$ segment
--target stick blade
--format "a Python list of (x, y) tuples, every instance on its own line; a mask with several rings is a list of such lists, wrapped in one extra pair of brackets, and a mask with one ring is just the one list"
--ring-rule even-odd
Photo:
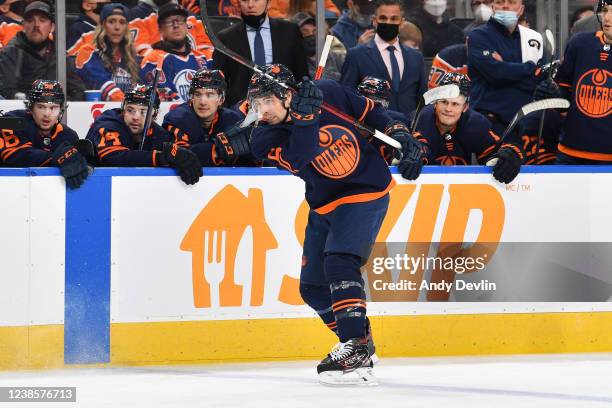
[(551, 98), (549, 99), (545, 99), (533, 102), (523, 106), (522, 111), (523, 115), (525, 116), (533, 112), (542, 110), (551, 109), (565, 109), (569, 108), (570, 104), (568, 100), (561, 98)]
[(553, 55), (554, 56), (556, 49), (554, 36), (551, 30), (550, 29), (546, 29), (545, 34), (550, 46), (551, 50), (551, 55)]
[(259, 115), (257, 111), (255, 109), (251, 108), (248, 112), (245, 118), (241, 124), (240, 123), (240, 128), (244, 128), (250, 125), (259, 120)]
[(434, 88), (428, 91), (423, 94), (423, 100), (425, 105), (428, 105), (438, 100), (445, 99), (450, 99), (458, 97), (460, 95), (460, 91), (458, 86), (454, 84), (450, 84)]

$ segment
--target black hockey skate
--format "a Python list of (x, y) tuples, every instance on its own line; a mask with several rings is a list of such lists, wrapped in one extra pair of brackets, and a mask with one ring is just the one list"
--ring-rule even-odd
[(373, 366), (368, 349), (368, 342), (366, 338), (353, 338), (344, 343), (338, 343), (327, 356), (321, 361), (317, 367), (320, 382), (329, 385), (377, 385), (378, 381), (373, 373)]

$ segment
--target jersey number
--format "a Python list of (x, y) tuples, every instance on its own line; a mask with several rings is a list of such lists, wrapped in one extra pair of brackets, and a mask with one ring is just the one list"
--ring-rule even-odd
[(0, 149), (6, 148), (10, 148), (18, 145), (19, 143), (19, 139), (13, 132), (13, 130), (9, 129), (2, 129), (1, 134), (2, 134), (2, 138), (0, 138)]

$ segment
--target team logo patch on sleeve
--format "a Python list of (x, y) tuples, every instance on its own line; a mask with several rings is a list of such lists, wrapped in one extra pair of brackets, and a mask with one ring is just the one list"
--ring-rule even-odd
[(338, 179), (346, 177), (352, 173), (357, 167), (359, 163), (360, 153), (360, 149), (357, 139), (351, 130), (345, 127), (337, 125), (329, 125), (322, 127), (319, 131), (319, 146), (320, 152), (311, 163), (318, 172), (329, 178)]
[(595, 118), (600, 118), (609, 115), (612, 111), (612, 72), (602, 69), (592, 69), (583, 74), (577, 82), (576, 91), (576, 103), (580, 111), (587, 116)]

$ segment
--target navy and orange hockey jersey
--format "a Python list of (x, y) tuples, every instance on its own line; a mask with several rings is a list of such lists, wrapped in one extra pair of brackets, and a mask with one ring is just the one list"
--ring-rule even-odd
[(533, 112), (522, 119), (517, 126), (519, 130), (518, 133), (521, 140), (521, 147), (525, 155), (525, 159), (524, 164), (529, 165), (549, 165), (555, 163), (559, 138), (564, 123), (565, 115), (555, 110), (546, 110), (545, 117), (540, 145), (536, 164), (536, 154), (537, 150), (539, 129), (543, 112), (539, 111)]
[(79, 50), (76, 59), (75, 67), (76, 72), (86, 85), (88, 89), (101, 90), (101, 99), (105, 101), (123, 101), (125, 92), (130, 90), (134, 82), (138, 81), (138, 78), (133, 79), (127, 70), (119, 63), (114, 73), (110, 72), (104, 65), (100, 56), (100, 51), (92, 44), (84, 44)]
[(243, 116), (231, 109), (222, 108), (216, 113), (210, 128), (208, 129), (203, 128), (202, 124), (188, 102), (186, 102), (166, 114), (163, 121), (162, 126), (165, 129), (172, 135), (173, 141), (182, 147), (188, 148), (194, 152), (198, 157), (203, 166), (218, 166), (226, 164), (218, 158), (211, 138), (212, 136), (225, 131), (243, 119)]
[(60, 145), (65, 142), (73, 144), (79, 139), (77, 133), (70, 128), (62, 124), (57, 124), (54, 130), (47, 136), (40, 135), (39, 131), (31, 115), (24, 110), (14, 110), (6, 113), (4, 116), (13, 117), (19, 117), (25, 119), (26, 125), (23, 130), (15, 131), (11, 129), (1, 129), (0, 144), (0, 160), (5, 166), (20, 167), (40, 167), (49, 166), (51, 159), (51, 153)]
[(114, 167), (157, 167), (157, 156), (163, 147), (163, 143), (171, 141), (170, 135), (160, 126), (154, 122), (147, 136), (142, 150), (140, 150), (140, 142), (135, 139), (124, 121), (119, 108), (107, 110), (97, 117), (85, 138), (92, 141), (96, 148), (100, 165)]
[(156, 67), (161, 66), (158, 88), (162, 96), (162, 101), (171, 101), (176, 100), (184, 102), (188, 100), (190, 84), (194, 73), (199, 70), (207, 67), (207, 59), (203, 52), (188, 50), (182, 55), (168, 52), (162, 49), (157, 48), (157, 43), (153, 49), (144, 57), (141, 66), (140, 77), (147, 83), (152, 83)]
[(0, 16), (0, 48), (5, 47), (12, 39), (17, 33), (23, 30), (22, 22), (14, 19), (3, 16)]
[[(152, 45), (161, 40), (157, 19), (158, 15), (156, 10), (153, 6), (139, 1), (139, 4), (129, 10), (129, 28), (134, 40), (134, 47), (139, 54), (144, 56), (152, 49)], [(188, 36), (192, 49), (203, 53), (207, 59), (212, 59), (212, 55), (214, 48), (207, 34), (201, 21), (191, 14), (187, 19), (188, 29)]]
[[(296, 126), (290, 122), (277, 125), (265, 125), (256, 127), (252, 135), (252, 153), (259, 159), (272, 161), (278, 168), (287, 170), (304, 180), (306, 184), (306, 199), (311, 209), (320, 214), (327, 214), (342, 204), (375, 200), (387, 194), (395, 184), (388, 167), (380, 152), (378, 143), (369, 143), (351, 123), (323, 111), (317, 120), (307, 126)], [(324, 94), (324, 100), (376, 129), (384, 130), (391, 120), (384, 110), (370, 99), (357, 95), (354, 91), (331, 80), (314, 81)]]
[(96, 22), (83, 13), (81, 13), (76, 21), (70, 25), (67, 34), (67, 56), (76, 56), (81, 47), (86, 44), (93, 44), (94, 34), (97, 24)]
[(464, 44), (456, 44), (444, 48), (434, 57), (429, 75), (428, 86), (428, 90), (437, 87), (443, 76), (448, 73), (458, 73), (466, 75), (468, 74), (468, 68), (467, 64), (468, 60), (467, 53), (467, 46)]
[(560, 152), (572, 157), (601, 161), (612, 161), (612, 88), (612, 45), (605, 43), (602, 31), (595, 33), (579, 33), (573, 36), (567, 45), (564, 57), (555, 79), (571, 103), (560, 139), (558, 147)]
[[(500, 138), (491, 128), (491, 122), (483, 115), (470, 109), (463, 113), (455, 128), (448, 132), (442, 132), (437, 123), (434, 104), (424, 108), (418, 122), (414, 137), (426, 145), (427, 164), (448, 165), (470, 165), (472, 160), (472, 154), (475, 154), (479, 163), (484, 163), (495, 151)], [(504, 143), (501, 147), (512, 147), (522, 159), (522, 153), (519, 147), (513, 143)]]

